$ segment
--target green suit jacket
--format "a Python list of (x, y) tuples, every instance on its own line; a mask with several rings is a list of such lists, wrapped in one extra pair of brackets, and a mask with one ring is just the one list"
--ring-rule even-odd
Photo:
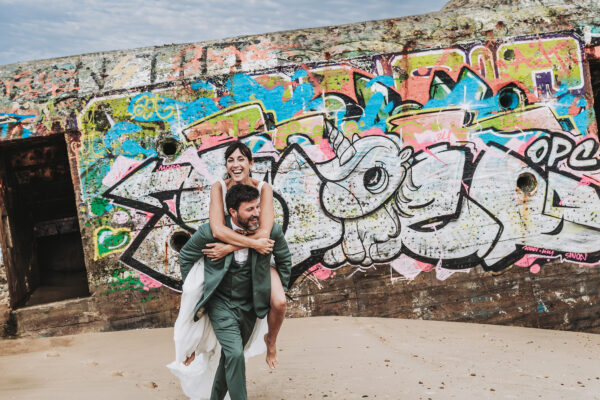
[[(263, 318), (269, 311), (271, 286), (270, 281), (270, 264), (271, 254), (261, 255), (253, 249), (249, 249), (249, 257), (251, 264), (253, 291), (253, 303), (256, 314), (259, 318)], [(206, 248), (208, 243), (220, 242), (212, 234), (210, 226), (207, 222), (197, 230), (180, 251), (179, 257), (181, 274), (184, 282), (193, 266), (203, 255), (202, 250)], [(232, 264), (233, 252), (221, 259), (214, 261), (204, 257), (204, 276), (205, 282), (204, 295), (196, 306), (194, 314), (209, 300), (223, 279)], [(279, 274), (284, 290), (288, 289), (291, 271), (291, 256), (282, 229), (278, 224), (274, 224), (270, 237), (274, 241), (273, 254), (275, 261), (275, 266)], [(230, 217), (226, 216), (226, 225), (231, 228)]]

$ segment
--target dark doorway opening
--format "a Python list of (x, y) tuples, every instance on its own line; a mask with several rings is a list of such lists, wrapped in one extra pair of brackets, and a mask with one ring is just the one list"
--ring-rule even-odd
[(600, 132), (600, 60), (591, 60), (589, 63), (591, 82), (592, 90), (594, 101), (594, 110), (598, 129)]
[(41, 304), (89, 295), (83, 250), (77, 216), (74, 188), (72, 183), (65, 140), (63, 135), (55, 135), (50, 137), (26, 139), (0, 144), (0, 212), (2, 217), (1, 236), (4, 262), (6, 269), (12, 308)]

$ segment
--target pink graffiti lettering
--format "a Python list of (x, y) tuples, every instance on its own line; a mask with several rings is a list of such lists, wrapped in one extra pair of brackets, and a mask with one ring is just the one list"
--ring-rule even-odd
[(207, 56), (208, 61), (220, 64), (225, 63), (228, 56), (235, 56), (236, 61), (242, 62), (266, 60), (270, 58), (272, 50), (281, 50), (291, 55), (288, 51), (290, 48), (297, 47), (297, 45), (283, 46), (268, 42), (263, 41), (257, 45), (248, 45), (242, 50), (232, 45), (226, 47), (222, 50), (218, 52), (218, 50), (208, 49)]
[(544, 255), (553, 256), (555, 252), (554, 250), (547, 249), (535, 247), (528, 246), (524, 246), (521, 248), (525, 251), (536, 253)]
[(63, 69), (47, 75), (43, 72), (36, 76), (32, 71), (28, 71), (15, 75), (14, 79), (2, 81), (5, 87), (5, 93), (6, 97), (14, 99), (22, 98), (29, 99), (34, 99), (40, 96), (45, 95), (56, 96), (62, 92), (77, 91), (81, 88), (75, 85), (75, 80), (79, 71)]
[[(174, 57), (172, 62), (173, 68), (172, 74), (169, 77), (170, 80), (179, 79), (183, 79), (193, 75), (201, 71), (202, 67), (202, 57), (204, 53), (204, 49), (200, 46), (196, 45), (192, 45), (183, 49)], [(182, 62), (190, 56), (192, 57), (187, 62)]]
[(182, 167), (183, 166), (176, 164), (178, 165), (161, 165), (158, 167), (158, 171), (165, 171), (177, 169), (181, 169)]
[(569, 252), (565, 254), (565, 258), (578, 261), (586, 261), (588, 255), (585, 253), (579, 253)]

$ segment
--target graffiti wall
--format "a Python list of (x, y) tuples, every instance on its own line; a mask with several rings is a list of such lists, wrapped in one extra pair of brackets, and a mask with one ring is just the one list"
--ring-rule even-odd
[(501, 271), (512, 266), (527, 268), (534, 275), (552, 259), (594, 266), (600, 261), (600, 166), (594, 114), (585, 96), (582, 49), (576, 37), (567, 35), (533, 39), (513, 39), (492, 49), (479, 45), (358, 59), (333, 65), (305, 65), (291, 69), (232, 75), (224, 79), (197, 79), (188, 86), (91, 100), (78, 116), (83, 135), (77, 156), (86, 217), (94, 227), (95, 258), (118, 254), (124, 264), (175, 290), (181, 287), (176, 250), (200, 224), (207, 222), (210, 186), (225, 173), (223, 151), (229, 140), (240, 140), (249, 145), (257, 160), (252, 175), (273, 185), (277, 222), (283, 225), (293, 255), (294, 279), (308, 273), (330, 278), (336, 268), (348, 264), (361, 271), (383, 263), (408, 280), (425, 271), (434, 271), (440, 281), (479, 266), (486, 271)]
[[(60, 59), (34, 67), (28, 64), (0, 68), (0, 140), (32, 139), (58, 133), (65, 134), (92, 297), (105, 299), (116, 316), (119, 303), (131, 315), (173, 307), (163, 320), (174, 319), (181, 282), (177, 253), (198, 226), (208, 221), (210, 187), (225, 175), (224, 152), (229, 142), (239, 140), (251, 147), (255, 160), (252, 175), (273, 185), (276, 221), (283, 227), (293, 258), (289, 315), (341, 314), (463, 320), (578, 329), (598, 329), (598, 323), (583, 324), (599, 308), (600, 220), (600, 160), (593, 88), (600, 75), (589, 66), (600, 59), (600, 34), (595, 27), (567, 24), (569, 19), (582, 21), (579, 6), (567, 6), (553, 33), (544, 33), (527, 21), (541, 6), (516, 13), (496, 9), (493, 20), (462, 15), (440, 22), (436, 16), (359, 24), (332, 30), (298, 31), (209, 44), (178, 45)], [(135, 307), (119, 298), (137, 298)], [(578, 316), (567, 310), (583, 310)]]

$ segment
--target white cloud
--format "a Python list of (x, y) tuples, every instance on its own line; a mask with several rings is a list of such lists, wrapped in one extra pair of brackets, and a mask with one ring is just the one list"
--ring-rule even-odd
[(242, 2), (229, 0), (178, 1), (156, 0), (97, 0), (0, 0), (0, 35), (2, 42), (0, 49), (0, 64), (101, 51), (218, 39), (242, 35), (255, 34), (284, 30), (343, 24), (368, 20), (400, 17), (406, 15), (421, 14), (441, 9), (446, 0), (388, 0), (384, 1), (346, 0), (310, 0), (302, 2), (291, 0), (246, 0)]

